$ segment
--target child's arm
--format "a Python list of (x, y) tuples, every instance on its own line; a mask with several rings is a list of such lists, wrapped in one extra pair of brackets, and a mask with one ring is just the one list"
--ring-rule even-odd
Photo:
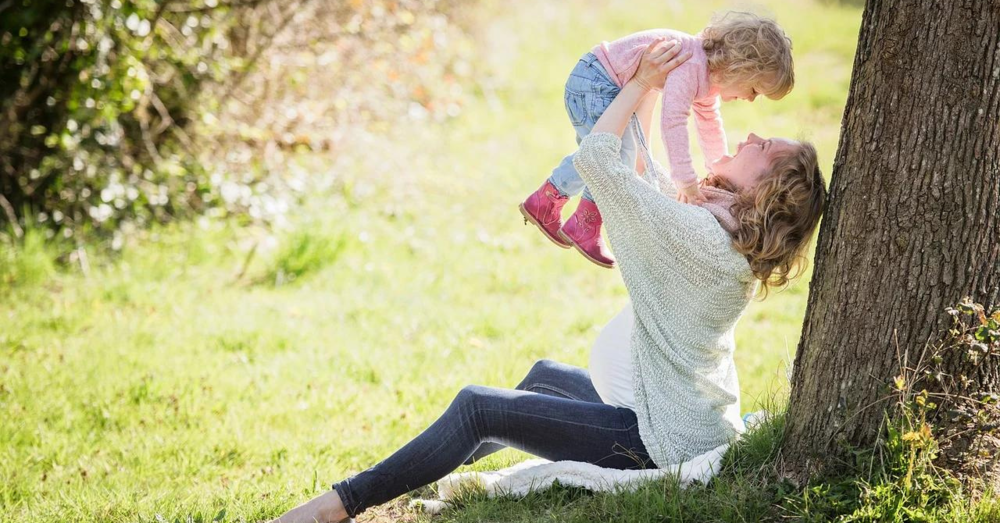
[(720, 111), (720, 100), (718, 96), (708, 102), (696, 101), (692, 104), (699, 141), (705, 158), (706, 169), (710, 171), (712, 163), (727, 153), (727, 140)]
[(684, 65), (679, 67), (668, 76), (664, 84), (661, 115), (661, 128), (662, 140), (669, 156), (670, 174), (678, 190), (678, 198), (685, 202), (704, 199), (697, 187), (698, 179), (692, 165), (688, 135), (687, 122), (697, 91), (698, 81), (698, 70), (696, 65)]

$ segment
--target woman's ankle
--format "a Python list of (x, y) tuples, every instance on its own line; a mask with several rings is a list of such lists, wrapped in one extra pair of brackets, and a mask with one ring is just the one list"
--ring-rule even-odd
[(323, 507), (326, 517), (331, 521), (339, 523), (351, 519), (339, 494), (335, 489), (332, 489), (320, 497), (324, 499)]

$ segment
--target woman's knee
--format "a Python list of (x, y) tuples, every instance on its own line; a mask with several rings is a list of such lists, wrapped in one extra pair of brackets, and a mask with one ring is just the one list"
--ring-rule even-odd
[(488, 395), (489, 388), (477, 385), (467, 385), (458, 392), (452, 404), (461, 408), (473, 408), (481, 403), (482, 399)]
[(534, 384), (548, 382), (547, 378), (553, 375), (556, 369), (559, 364), (552, 360), (542, 359), (535, 362), (523, 380), (516, 388), (520, 390), (527, 390), (527, 388)]

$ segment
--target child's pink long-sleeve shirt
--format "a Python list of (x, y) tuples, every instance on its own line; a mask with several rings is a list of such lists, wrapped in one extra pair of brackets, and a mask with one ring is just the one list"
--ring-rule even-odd
[(663, 88), (661, 122), (661, 136), (669, 157), (671, 176), (677, 187), (684, 188), (696, 183), (698, 179), (690, 156), (687, 122), (688, 116), (693, 108), (700, 145), (706, 160), (706, 168), (727, 152), (727, 143), (719, 110), (720, 100), (717, 89), (710, 84), (707, 59), (699, 37), (668, 29), (654, 29), (633, 34), (611, 42), (603, 42), (592, 50), (602, 65), (620, 88), (630, 80), (637, 70), (643, 53), (653, 40), (659, 37), (680, 41), (683, 50), (691, 52), (691, 58), (669, 73)]

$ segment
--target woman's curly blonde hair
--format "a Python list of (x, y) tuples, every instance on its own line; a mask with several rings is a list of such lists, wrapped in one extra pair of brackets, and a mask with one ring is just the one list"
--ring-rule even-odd
[(794, 85), (794, 77), (791, 40), (775, 21), (745, 12), (728, 12), (714, 17), (711, 22), (701, 33), (704, 48), (707, 55), (710, 78), (713, 84), (721, 86), (747, 86), (771, 99), (781, 99), (791, 91)]
[(827, 192), (819, 166), (815, 148), (810, 143), (800, 143), (793, 151), (777, 155), (772, 159), (770, 171), (762, 174), (752, 188), (738, 189), (720, 176), (710, 178), (712, 185), (735, 193), (735, 202), (729, 210), (740, 225), (732, 235), (734, 248), (745, 256), (754, 275), (762, 283), (757, 295), (762, 299), (766, 297), (770, 288), (786, 286), (790, 280), (800, 275), (807, 265), (806, 250), (825, 207)]

